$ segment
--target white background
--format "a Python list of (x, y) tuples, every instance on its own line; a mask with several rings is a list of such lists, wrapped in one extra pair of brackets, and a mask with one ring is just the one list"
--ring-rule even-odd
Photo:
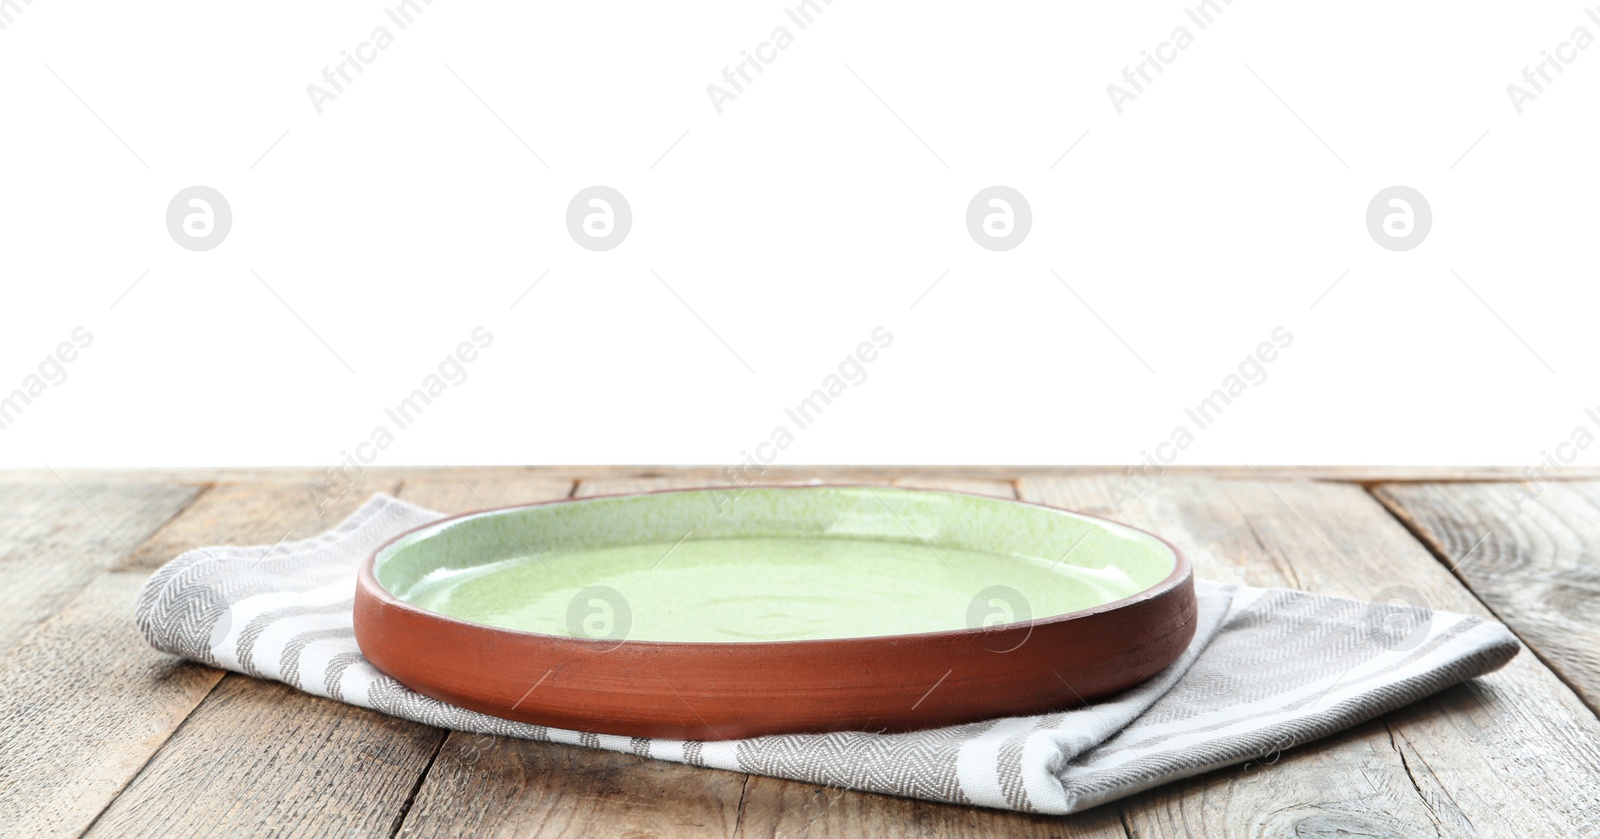
[[(761, 441), (879, 324), (896, 341), (780, 458), (786, 463), (1123, 463), (1141, 460), (1279, 324), (1296, 336), (1280, 360), (1182, 455), (1185, 463), (1536, 463), (1600, 403), (1595, 327), (1598, 45), (1585, 50), (1518, 116), (1505, 87), (1590, 20), (1576, 2), (1471, 9), (1440, 3), (1271, 4), (1238, 0), (1200, 32), (1177, 3), (1074, 7), (1047, 3), (946, 7), (835, 1), (803, 32), (783, 15), (784, 3), (546, 5), (434, 2), (319, 116), (305, 89), (387, 20), (382, 4), (18, 3), (0, 40), (0, 393), (17, 386), (80, 324), (96, 341), (0, 435), (0, 463), (11, 466), (335, 464), (479, 324), (496, 342), (380, 457), (380, 463), (732, 463)], [(1422, 246), (1398, 254), (1376, 246), (1364, 225), (1368, 200), (1393, 183), (1415, 187), (1431, 202), (1434, 228)], [(168, 201), (194, 183), (217, 188), (232, 204), (233, 230), (219, 247), (199, 254), (177, 247), (164, 226)], [(633, 206), (632, 234), (607, 253), (578, 248), (564, 227), (568, 200), (593, 183), (618, 188)], [(1013, 251), (982, 250), (964, 229), (967, 202), (992, 183), (1017, 188), (1032, 204), (1033, 230)], [(1118, 116), (1105, 88), (1182, 24), (1195, 42)], [(782, 24), (796, 39), (720, 116), (705, 88)]]

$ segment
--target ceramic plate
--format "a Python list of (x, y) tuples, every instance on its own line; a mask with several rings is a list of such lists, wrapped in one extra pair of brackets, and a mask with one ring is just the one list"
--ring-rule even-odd
[(375, 552), (360, 573), (355, 610), (356, 635), (364, 654), (377, 667), (420, 693), (487, 714), (557, 727), (610, 734), (687, 739), (724, 739), (778, 733), (847, 730), (902, 731), (1071, 707), (1136, 685), (1171, 663), (1193, 637), (1196, 617), (1190, 567), (1179, 551), (1153, 535), (1106, 520), (1027, 503), (956, 493), (868, 487), (803, 486), (690, 490), (568, 500), (461, 515), (405, 533)]

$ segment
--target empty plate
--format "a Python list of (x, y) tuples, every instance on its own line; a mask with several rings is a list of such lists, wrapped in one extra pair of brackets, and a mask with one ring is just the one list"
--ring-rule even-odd
[(515, 720), (598, 733), (686, 739), (726, 739), (778, 733), (847, 730), (901, 731), (1067, 708), (1131, 687), (1169, 665), (1192, 639), (1196, 618), (1190, 567), (1178, 550), (1157, 537), (1111, 521), (1027, 503), (959, 493), (870, 487), (802, 486), (689, 490), (565, 500), (461, 515), (407, 532), (376, 551), (360, 572), (355, 611), (357, 640), (371, 663), (413, 690), (465, 708)]

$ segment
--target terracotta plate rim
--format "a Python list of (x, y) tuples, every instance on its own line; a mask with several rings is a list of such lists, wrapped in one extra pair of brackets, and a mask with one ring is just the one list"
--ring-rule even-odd
[[(376, 559), (393, 544), (420, 531), (470, 517), (552, 505), (607, 499), (717, 490), (715, 485), (706, 485), (564, 498), (487, 508), (455, 514), (407, 530), (383, 542), (364, 558), (358, 574), (358, 594), (373, 598), (385, 607), (413, 613), (423, 618), (475, 631), (532, 638), (609, 650), (625, 647), (638, 649), (655, 648), (717, 649), (730, 647), (751, 648), (808, 645), (875, 643), (898, 640), (951, 638), (982, 635), (1002, 627), (957, 629), (918, 633), (765, 641), (660, 641), (624, 639), (588, 639), (500, 627), (450, 616), (402, 600), (377, 581), (375, 571)], [(1159, 582), (1132, 595), (1100, 605), (1038, 619), (1014, 622), (1003, 627), (1029, 627), (1050, 626), (1117, 610), (1165, 595), (1189, 582), (1193, 571), (1188, 557), (1172, 541), (1150, 531), (1109, 518), (1032, 501), (959, 490), (945, 490), (866, 484), (819, 483), (815, 484), (751, 484), (740, 490), (878, 489), (935, 495), (957, 495), (1041, 508), (1123, 528), (1153, 539), (1170, 551), (1175, 562), (1172, 572)]]

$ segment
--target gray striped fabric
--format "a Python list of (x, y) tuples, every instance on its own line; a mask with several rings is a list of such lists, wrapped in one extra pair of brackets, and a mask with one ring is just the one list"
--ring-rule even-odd
[(155, 648), (204, 663), (291, 685), (302, 691), (438, 727), (629, 752), (646, 757), (945, 802), (1054, 814), (1075, 812), (1183, 777), (1276, 753), (1351, 726), (1503, 665), (1519, 648), (1503, 625), (1468, 616), (1296, 592), (1197, 582), (1201, 621), (1195, 640), (1175, 664), (1137, 688), (1091, 706), (1033, 717), (1000, 719), (908, 734), (843, 733), (775, 736), (725, 742), (669, 741), (570, 731), (514, 722), (460, 709), (410, 691), (365, 662), (353, 637), (351, 613), (355, 571), (362, 558), (393, 535), (443, 516), (381, 494), (336, 528), (317, 538), (269, 547), (215, 547), (188, 552), (162, 567), (147, 583), (136, 605), (136, 623)]

